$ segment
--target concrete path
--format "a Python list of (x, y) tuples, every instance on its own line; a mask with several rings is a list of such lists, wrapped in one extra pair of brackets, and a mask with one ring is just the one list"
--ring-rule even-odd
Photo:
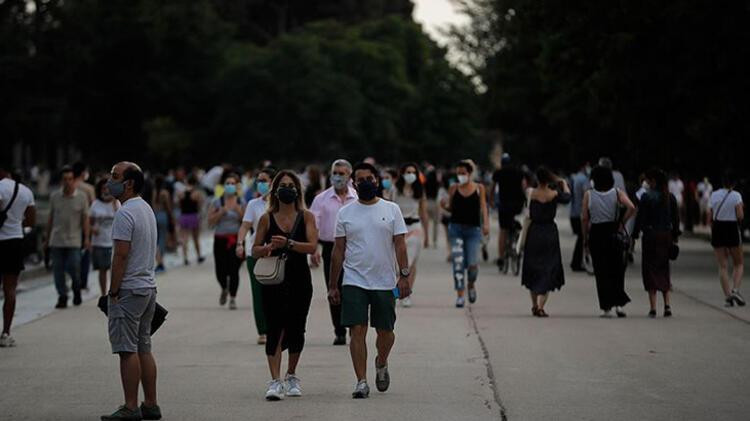
[[(271, 404), (263, 400), (268, 373), (263, 347), (256, 345), (247, 274), (243, 269), (238, 312), (218, 307), (218, 290), (210, 259), (200, 266), (175, 267), (159, 278), (159, 301), (171, 311), (166, 325), (154, 337), (155, 353), (159, 366), (159, 398), (166, 420), (246, 420), (250, 419), (373, 420), (662, 420), (745, 419), (750, 412), (750, 359), (750, 309), (724, 309), (709, 245), (699, 240), (684, 240), (681, 258), (674, 267), (674, 319), (646, 319), (648, 306), (637, 263), (628, 270), (627, 288), (633, 302), (627, 307), (628, 319), (599, 319), (593, 277), (566, 272), (566, 286), (550, 298), (548, 319), (537, 319), (530, 316), (530, 300), (518, 277), (500, 276), (492, 264), (484, 264), (480, 270), (479, 301), (469, 309), (455, 309), (451, 275), (444, 248), (425, 250), (421, 258), (413, 309), (398, 308), (397, 341), (391, 360), (392, 388), (385, 394), (374, 392), (367, 401), (354, 401), (349, 397), (355, 381), (347, 348), (330, 346), (333, 339), (320, 269), (314, 271), (315, 294), (308, 324), (307, 342), (298, 373), (303, 381), (304, 397)], [(117, 358), (109, 353), (105, 319), (91, 300), (78, 308), (50, 312), (56, 296), (49, 285), (19, 294), (19, 306), (37, 305), (44, 317), (22, 316), (27, 323), (13, 330), (19, 347), (0, 350), (0, 377), (3, 385), (0, 403), (0, 420), (95, 420), (121, 403)], [(568, 261), (573, 241), (566, 222), (560, 221), (564, 260)]]

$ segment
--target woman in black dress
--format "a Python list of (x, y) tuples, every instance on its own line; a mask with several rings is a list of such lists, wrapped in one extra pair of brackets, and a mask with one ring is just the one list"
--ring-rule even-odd
[[(313, 291), (310, 271), (307, 261), (307, 255), (317, 251), (318, 233), (313, 214), (304, 209), (301, 184), (298, 177), (291, 171), (286, 170), (278, 173), (273, 180), (269, 200), (269, 210), (260, 219), (253, 249), (253, 257), (259, 258), (286, 253), (287, 257), (284, 281), (280, 285), (262, 286), (263, 307), (268, 326), (266, 348), (266, 353), (272, 378), (266, 396), (267, 400), (279, 400), (287, 396), (301, 396), (301, 389), (299, 379), (296, 375), (296, 369), (305, 341), (304, 334)], [(282, 350), (289, 350), (288, 370), (284, 381), (280, 377)], [(297, 228), (291, 232), (296, 223)]]
[(532, 302), (532, 314), (537, 317), (549, 317), (544, 309), (550, 291), (560, 289), (564, 284), (564, 275), (560, 247), (558, 230), (554, 221), (558, 203), (567, 204), (570, 200), (570, 191), (567, 182), (554, 174), (543, 166), (537, 170), (538, 187), (529, 190), (529, 208), (531, 223), (528, 229), (524, 250), (522, 285), (529, 289)]
[(664, 303), (664, 316), (669, 318), (672, 314), (670, 304), (670, 292), (672, 288), (670, 274), (670, 248), (676, 243), (680, 234), (679, 225), (679, 212), (676, 200), (668, 190), (667, 177), (663, 171), (656, 169), (652, 169), (645, 175), (650, 188), (640, 197), (634, 235), (636, 237), (642, 231), (642, 274), (644, 287), (649, 294), (650, 308), (649, 317), (656, 317), (657, 292), (662, 292)]

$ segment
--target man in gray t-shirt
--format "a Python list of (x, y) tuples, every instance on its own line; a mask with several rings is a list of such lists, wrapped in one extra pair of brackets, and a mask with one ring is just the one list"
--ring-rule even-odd
[[(109, 337), (113, 352), (120, 356), (121, 374), (126, 403), (111, 415), (102, 416), (101, 420), (146, 419), (161, 419), (161, 414), (156, 402), (156, 364), (151, 351), (150, 329), (155, 310), (156, 290), (154, 271), (157, 243), (156, 219), (151, 207), (140, 197), (144, 184), (143, 172), (135, 163), (121, 162), (113, 167), (110, 180), (107, 185), (111, 195), (120, 200), (122, 206), (115, 215), (112, 235), (114, 243), (111, 281), (108, 307)], [(138, 407), (139, 382), (143, 384), (145, 398), (142, 406)]]

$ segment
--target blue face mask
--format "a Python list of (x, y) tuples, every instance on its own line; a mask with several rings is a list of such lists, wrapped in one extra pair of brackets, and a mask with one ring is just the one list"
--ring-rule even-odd
[(106, 184), (109, 191), (109, 194), (115, 198), (120, 198), (124, 193), (125, 187), (123, 181), (114, 181), (110, 179)]
[(225, 184), (224, 189), (225, 194), (230, 195), (235, 195), (237, 192), (237, 186), (233, 184)]
[(390, 179), (383, 179), (382, 181), (382, 185), (384, 190), (390, 190), (392, 187), (392, 180)]
[(256, 188), (257, 192), (264, 196), (269, 192), (270, 188), (269, 183), (267, 182), (257, 182), (256, 184)]

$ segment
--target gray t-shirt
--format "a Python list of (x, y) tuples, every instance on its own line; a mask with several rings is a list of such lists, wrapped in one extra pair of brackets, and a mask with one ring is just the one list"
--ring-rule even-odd
[(50, 247), (80, 248), (82, 246), (83, 228), (83, 220), (88, 217), (89, 204), (86, 195), (81, 191), (77, 190), (70, 196), (66, 196), (61, 189), (50, 195), (50, 210), (53, 220), (49, 242)]
[[(234, 211), (230, 211), (223, 215), (217, 223), (215, 227), (215, 234), (237, 234), (241, 224), (241, 217), (243, 216)], [(221, 198), (213, 200), (212, 206), (216, 209), (219, 209), (223, 207)], [(243, 204), (243, 200), (238, 197), (238, 202), (241, 207)]]
[(129, 241), (131, 245), (125, 271), (120, 289), (156, 288), (154, 269), (157, 245), (157, 231), (155, 215), (151, 207), (140, 196), (126, 201), (115, 215), (112, 231), (113, 240)]

